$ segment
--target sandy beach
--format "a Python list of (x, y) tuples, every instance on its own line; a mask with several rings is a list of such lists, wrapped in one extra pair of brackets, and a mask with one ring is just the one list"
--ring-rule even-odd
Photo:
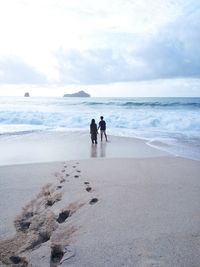
[[(15, 143), (7, 143), (1, 139), (1, 145), (7, 147), (5, 155), (1, 155), (0, 180), (1, 199), (0, 210), (1, 214), (0, 229), (0, 266), (33, 266), (37, 267), (56, 266), (110, 266), (155, 266), (165, 266), (196, 267), (200, 265), (200, 214), (199, 210), (200, 196), (200, 189), (199, 180), (200, 166), (198, 161), (177, 157), (147, 145), (144, 140), (125, 138), (110, 137), (110, 142), (91, 146), (87, 136), (76, 134), (72, 137), (62, 134), (36, 137), (41, 141), (35, 142), (36, 136), (28, 136)], [(22, 148), (16, 151), (17, 146)]]

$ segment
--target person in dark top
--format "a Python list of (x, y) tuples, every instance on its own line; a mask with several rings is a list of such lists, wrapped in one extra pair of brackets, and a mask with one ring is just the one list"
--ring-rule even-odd
[(101, 121), (100, 119), (98, 130), (100, 127), (101, 139), (102, 142), (103, 138), (103, 133), (107, 142), (106, 128), (106, 122), (102, 119), (104, 119), (103, 116), (100, 117)]
[(98, 131), (97, 128), (97, 124), (96, 124), (94, 119), (91, 120), (90, 129), (90, 131), (92, 143), (93, 145), (94, 143), (97, 144), (97, 135)]

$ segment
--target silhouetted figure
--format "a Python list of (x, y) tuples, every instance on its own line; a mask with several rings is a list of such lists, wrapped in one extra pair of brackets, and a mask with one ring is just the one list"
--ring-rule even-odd
[(103, 133), (107, 142), (106, 128), (106, 123), (103, 119), (103, 116), (100, 117), (101, 121), (100, 119), (98, 130), (100, 127), (101, 138), (101, 142), (103, 139)]
[(90, 129), (90, 131), (92, 143), (93, 145), (94, 143), (97, 144), (97, 135), (98, 131), (97, 128), (97, 124), (96, 124), (94, 119), (91, 120)]

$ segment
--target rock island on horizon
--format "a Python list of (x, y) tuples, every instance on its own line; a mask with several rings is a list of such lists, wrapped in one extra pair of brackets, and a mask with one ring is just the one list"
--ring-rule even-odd
[(27, 91), (24, 95), (24, 97), (30, 97), (29, 91), (28, 93)]
[(90, 95), (82, 90), (83, 91), (80, 91), (76, 93), (68, 94), (64, 94), (63, 98), (64, 97), (90, 97)]

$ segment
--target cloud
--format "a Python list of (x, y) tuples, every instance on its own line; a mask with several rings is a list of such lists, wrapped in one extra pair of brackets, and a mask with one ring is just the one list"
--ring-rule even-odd
[(156, 35), (149, 39), (147, 43), (138, 49), (135, 55), (138, 57), (143, 59), (146, 63), (152, 70), (153, 76), (152, 78), (162, 78), (185, 77), (200, 77), (200, 34), (199, 30), (200, 26), (200, 9), (187, 16), (182, 16), (175, 22), (165, 27)]
[(122, 53), (115, 51), (111, 49), (94, 49), (96, 50), (79, 51), (75, 50), (71, 50), (66, 52), (62, 51), (59, 51), (58, 56), (59, 65), (60, 81), (61, 83), (92, 84), (96, 84), (117, 82), (137, 80), (141, 80), (145, 72), (146, 77), (150, 78), (150, 71), (146, 69), (145, 63), (141, 61), (138, 61), (132, 57), (129, 53)]
[[(134, 34), (115, 33), (115, 41), (120, 40), (124, 40), (118, 42), (119, 48), (116, 44), (112, 46), (111, 36), (109, 38), (109, 47), (84, 50), (59, 50), (57, 56), (61, 83), (73, 83), (82, 84), (80, 83), (95, 84), (117, 82), (168, 78), (183, 77), (200, 77), (200, 19), (200, 7), (195, 9), (189, 10), (180, 16), (174, 21), (163, 27), (156, 33), (152, 35), (138, 36)], [(128, 44), (125, 47), (125, 40)]]
[(98, 1), (88, 0), (66, 1), (46, 0), (42, 1), (38, 0), (16, 0), (13, 9), (12, 0), (0, 2), (0, 29), (1, 33), (0, 54), (0, 83), (49, 83), (47, 82), (66, 84), (96, 84), (179, 77), (198, 77), (200, 70), (200, 5), (197, 0), (156, 0), (152, 2), (152, 0), (106, 0)]
[(26, 64), (15, 57), (15, 58), (8, 57), (10, 58), (6, 58), (0, 59), (0, 83), (17, 84), (21, 83), (34, 84), (43, 84), (47, 82), (47, 80), (44, 75), (38, 72), (32, 67)]

